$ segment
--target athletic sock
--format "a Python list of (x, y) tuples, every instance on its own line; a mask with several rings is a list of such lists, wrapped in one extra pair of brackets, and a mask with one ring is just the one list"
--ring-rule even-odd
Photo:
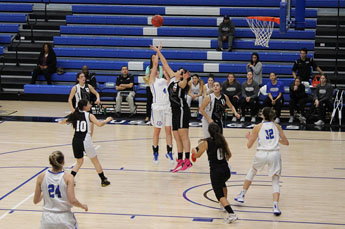
[(105, 177), (103, 172), (98, 174), (102, 181), (106, 179), (106, 177)]
[(172, 146), (168, 145), (167, 146), (167, 153), (172, 153)]
[(276, 209), (278, 209), (278, 202), (273, 202), (274, 206), (272, 206)]
[(75, 177), (77, 173), (78, 172), (72, 171), (71, 170), (71, 174)]
[(245, 196), (246, 192), (248, 191), (244, 189), (243, 188), (240, 194), (241, 196)]
[(158, 145), (156, 146), (152, 145), (153, 153), (154, 154), (158, 154), (159, 150), (159, 146)]
[(190, 152), (186, 152), (185, 154), (185, 158), (188, 159), (190, 158)]
[(183, 158), (183, 152), (178, 152), (178, 160), (182, 160)]
[(228, 205), (224, 207), (226, 211), (230, 214), (233, 214), (234, 212), (230, 205)]

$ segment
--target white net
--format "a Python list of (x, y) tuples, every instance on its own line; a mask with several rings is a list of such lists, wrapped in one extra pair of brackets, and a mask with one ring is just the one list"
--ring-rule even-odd
[(255, 34), (256, 38), (255, 42), (255, 46), (260, 46), (258, 45), (265, 47), (269, 47), (269, 41), (273, 31), (274, 27), (274, 21), (266, 21), (255, 19), (251, 19), (247, 18), (247, 21), (250, 28), (253, 33)]

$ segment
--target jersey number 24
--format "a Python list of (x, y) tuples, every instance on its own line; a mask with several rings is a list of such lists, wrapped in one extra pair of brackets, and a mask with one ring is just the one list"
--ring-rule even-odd
[(55, 198), (55, 194), (58, 198), (61, 198), (61, 194), (60, 190), (59, 185), (55, 188), (56, 187), (52, 184), (49, 184), (48, 187), (49, 196), (52, 198)]

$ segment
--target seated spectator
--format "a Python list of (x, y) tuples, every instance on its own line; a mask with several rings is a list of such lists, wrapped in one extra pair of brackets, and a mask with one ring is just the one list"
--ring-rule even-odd
[[(153, 61), (155, 57), (155, 55), (154, 53), (151, 57), (150, 61), (150, 65), (146, 67), (144, 80), (147, 86), (146, 87), (146, 94), (147, 98), (146, 109), (146, 113), (145, 122), (148, 123), (150, 122), (151, 114), (152, 96), (152, 95), (149, 83), (150, 73), (153, 66)], [(158, 75), (159, 73), (159, 78), (162, 78), (163, 76), (163, 71), (162, 66), (158, 65), (157, 72)]]
[(258, 83), (253, 80), (253, 73), (248, 71), (247, 76), (247, 81), (245, 81), (242, 85), (241, 92), (242, 90), (242, 97), (240, 101), (242, 116), (240, 121), (243, 122), (245, 121), (245, 113), (247, 107), (251, 110), (251, 122), (255, 123), (256, 121), (256, 116), (258, 111), (259, 101), (258, 93), (259, 91), (259, 87)]
[(300, 77), (302, 82), (305, 86), (309, 86), (309, 82), (311, 77), (311, 67), (315, 70), (317, 70), (322, 76), (323, 74), (323, 72), (313, 59), (314, 58), (311, 58), (307, 57), (307, 52), (308, 52), (306, 48), (302, 48), (300, 51), (300, 58), (294, 62), (294, 64), (292, 70), (293, 77), (296, 78), (296, 76), (299, 76)]
[(250, 64), (249, 62), (246, 67), (247, 72), (251, 71), (253, 74), (253, 80), (259, 84), (259, 87), (262, 83), (262, 64), (259, 60), (259, 56), (258, 53), (254, 53), (256, 52), (252, 53)]
[(35, 84), (38, 76), (39, 74), (43, 74), (47, 81), (47, 84), (50, 85), (52, 84), (51, 79), (51, 75), (56, 72), (56, 55), (50, 44), (46, 43), (43, 46), (39, 56), (37, 66), (33, 71), (32, 79), (31, 80), (31, 84)]
[(82, 68), (82, 72), (85, 76), (86, 80), (86, 83), (93, 86), (93, 88), (97, 89), (97, 83), (95, 75), (97, 74), (93, 73), (90, 73), (88, 69), (88, 66), (86, 65), (85, 64)]
[(301, 79), (297, 76), (294, 81), (290, 86), (289, 90), (290, 94), (290, 103), (289, 101), (290, 116), (289, 123), (293, 123), (294, 121), (294, 111), (295, 109), (299, 110), (300, 114), (300, 118), (299, 119), (302, 124), (305, 124), (306, 122), (305, 108), (305, 104), (309, 102), (313, 102), (313, 98), (308, 95), (305, 91), (305, 86), (301, 83)]
[(188, 83), (189, 88), (187, 96), (187, 103), (190, 108), (191, 106), (191, 102), (193, 101), (197, 101), (198, 103), (198, 107), (200, 108), (203, 98), (203, 82), (197, 74), (193, 74), (192, 76), (192, 80), (188, 82)]
[(122, 75), (117, 78), (116, 85), (116, 89), (118, 92), (116, 98), (115, 115), (117, 118), (120, 117), (121, 105), (123, 96), (124, 97), (126, 97), (126, 101), (128, 102), (130, 110), (130, 114), (129, 116), (130, 118), (134, 116), (136, 108), (134, 102), (135, 93), (134, 90), (134, 77), (130, 74), (128, 72), (128, 67), (126, 66), (122, 66), (121, 71)]
[(273, 106), (276, 112), (276, 117), (275, 122), (278, 123), (280, 122), (281, 109), (284, 103), (284, 99), (283, 95), (284, 89), (283, 83), (277, 80), (277, 78), (276, 74), (272, 72), (271, 74), (270, 72), (270, 78), (271, 82), (267, 83), (266, 88), (268, 95), (266, 99), (264, 100), (263, 107), (271, 107)]
[(318, 125), (324, 125), (325, 123), (325, 119), (326, 109), (332, 109), (333, 103), (332, 99), (333, 91), (333, 87), (328, 83), (328, 79), (325, 75), (321, 75), (320, 80), (320, 84), (317, 85), (314, 98), (314, 109), (318, 109), (318, 118), (320, 119), (313, 124)]
[(234, 40), (235, 27), (231, 20), (230, 20), (229, 16), (225, 15), (223, 21), (219, 26), (218, 33), (218, 46), (217, 51), (222, 51), (223, 49), (223, 41), (228, 41), (228, 49), (227, 51), (231, 52), (232, 50), (233, 38)]
[[(226, 95), (227, 95), (230, 100), (231, 104), (236, 108), (234, 109), (238, 109), (240, 98), (242, 92), (240, 83), (236, 80), (234, 73), (229, 73), (228, 76), (227, 80), (222, 83), (222, 92)], [(237, 120), (236, 116), (233, 116), (232, 121), (232, 122), (236, 122)]]
[(212, 94), (214, 90), (213, 89), (215, 80), (214, 82), (214, 76), (213, 74), (209, 74), (208, 78), (208, 82), (204, 85), (203, 90), (203, 97), (205, 97), (211, 94), (211, 92)]

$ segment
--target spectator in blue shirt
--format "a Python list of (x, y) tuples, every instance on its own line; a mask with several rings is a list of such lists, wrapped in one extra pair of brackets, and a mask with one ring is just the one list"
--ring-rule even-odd
[(272, 72), (271, 74), (270, 72), (270, 78), (271, 82), (270, 82), (265, 86), (267, 86), (267, 90), (268, 96), (264, 101), (264, 107), (271, 107), (273, 106), (276, 111), (276, 117), (275, 122), (279, 124), (280, 120), (281, 109), (284, 103), (284, 99), (283, 95), (284, 89), (283, 83), (278, 81), (277, 78), (276, 74)]

